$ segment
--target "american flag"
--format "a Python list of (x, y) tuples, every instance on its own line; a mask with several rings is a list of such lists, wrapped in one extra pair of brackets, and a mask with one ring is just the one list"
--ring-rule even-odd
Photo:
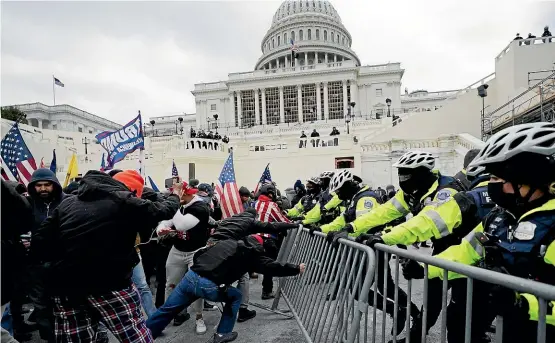
[(254, 194), (257, 194), (259, 189), (263, 184), (272, 182), (272, 178), (270, 173), (269, 164), (270, 163), (268, 163), (258, 183), (255, 188)]
[(299, 47), (295, 44), (293, 39), (291, 39), (290, 41), (291, 45), (291, 48), (289, 48), (293, 51), (298, 51), (299, 49)]
[(220, 202), (223, 215), (221, 216), (224, 218), (230, 217), (235, 214), (243, 212), (243, 207), (241, 202), (238, 188), (236, 182), (233, 161), (233, 153), (230, 154), (223, 168), (215, 187), (220, 198)]
[(179, 176), (178, 171), (176, 166), (175, 161), (172, 161), (172, 177), (176, 177)]
[(1, 152), (2, 162), (11, 173), (16, 180), (27, 184), (30, 182), (32, 174), (37, 168), (34, 158), (24, 141), (22, 136), (18, 128), (17, 124), (14, 124), (1, 142)]

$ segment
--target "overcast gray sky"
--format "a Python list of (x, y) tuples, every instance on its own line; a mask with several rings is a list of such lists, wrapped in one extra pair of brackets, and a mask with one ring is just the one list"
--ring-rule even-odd
[[(195, 83), (225, 80), (228, 73), (252, 70), (261, 53), (260, 44), (281, 1), (111, 2), (15, 2), (1, 1), (1, 105), (35, 102), (52, 103), (52, 73), (67, 86), (56, 90), (56, 102), (69, 104), (120, 123), (126, 123), (140, 109), (145, 117), (195, 112), (194, 98), (190, 93)], [(530, 32), (540, 36), (546, 23), (555, 31), (555, 2), (443, 0), (439, 1), (388, 0), (384, 1), (338, 0), (332, 2), (353, 38), (353, 48), (365, 65), (399, 61), (405, 70), (403, 87), (433, 90), (454, 89), (464, 87), (494, 71), (494, 58), (518, 32), (525, 36)]]

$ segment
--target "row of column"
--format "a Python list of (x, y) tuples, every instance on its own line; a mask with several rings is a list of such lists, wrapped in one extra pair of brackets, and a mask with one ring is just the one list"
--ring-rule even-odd
[[(331, 54), (330, 58), (328, 58), (328, 53), (324, 52), (325, 53), (319, 52), (314, 52), (315, 56), (314, 64), (318, 64), (318, 59), (319, 55), (324, 54), (324, 62), (325, 64), (333, 62), (338, 62), (338, 56), (340, 61), (344, 61), (345, 59), (344, 57), (336, 54)], [(270, 69), (279, 68), (279, 62), (282, 56), (277, 58), (270, 61), (266, 64), (268, 67), (263, 69)], [(308, 56), (309, 52), (300, 52), (297, 61), (304, 57), (304, 66), (308, 65)], [(291, 55), (290, 53), (284, 56), (285, 60), (284, 68), (292, 67), (291, 62)]]
[[(255, 125), (267, 125), (266, 96), (266, 89), (254, 89), (255, 107)], [(284, 86), (279, 86), (279, 105), (280, 123), (285, 123), (284, 98)], [(298, 122), (303, 124), (302, 91), (302, 84), (297, 85), (298, 113)], [(323, 83), (324, 107), (324, 119), (327, 120), (329, 115), (328, 81)], [(320, 83), (315, 83), (316, 91), (317, 119), (321, 118), (320, 114), (322, 110), (321, 105), (321, 100)], [(241, 91), (237, 91), (237, 104), (238, 126), (241, 127), (242, 123), (242, 108)], [(343, 107), (346, 115), (349, 107), (347, 89), (347, 80), (342, 80), (343, 90)], [(353, 80), (350, 81), (351, 89), (351, 101), (357, 103), (358, 87)], [(231, 92), (229, 95), (230, 113), (235, 114), (235, 93)], [(260, 123), (259, 115), (260, 111), (260, 105), (262, 105), (262, 123)], [(262, 91), (262, 104), (260, 104), (258, 91)]]

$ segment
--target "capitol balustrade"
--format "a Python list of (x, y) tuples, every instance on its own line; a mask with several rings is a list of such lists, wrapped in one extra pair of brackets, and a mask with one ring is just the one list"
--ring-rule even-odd
[(169, 137), (149, 137), (146, 142), (147, 148), (151, 148), (153, 150), (158, 150), (162, 149), (165, 157), (171, 156), (182, 155), (205, 156), (224, 156), (229, 153), (230, 149), (227, 143), (225, 143), (220, 140), (197, 138), (193, 138), (177, 135)]

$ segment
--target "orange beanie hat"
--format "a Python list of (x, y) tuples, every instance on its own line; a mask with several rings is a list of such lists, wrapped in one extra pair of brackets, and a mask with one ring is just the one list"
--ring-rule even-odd
[(127, 186), (131, 191), (135, 191), (137, 196), (139, 199), (142, 195), (144, 187), (144, 180), (142, 176), (138, 172), (134, 170), (126, 170), (113, 176), (114, 179), (121, 182)]

